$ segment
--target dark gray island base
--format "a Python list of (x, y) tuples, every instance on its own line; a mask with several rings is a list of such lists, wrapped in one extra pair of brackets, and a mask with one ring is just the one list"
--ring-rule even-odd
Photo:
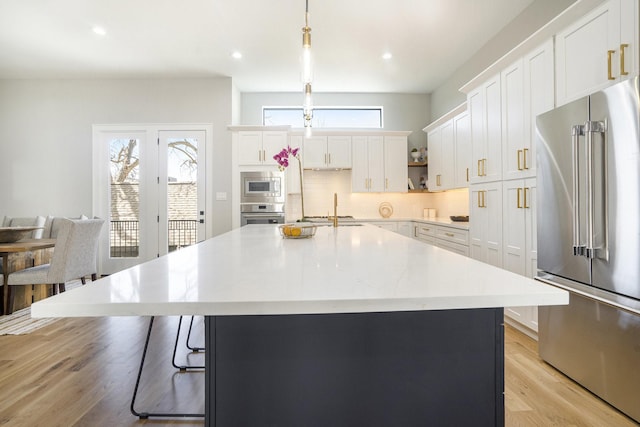
[(241, 426), (369, 426), (504, 426), (504, 349), (503, 308), (474, 309), (344, 314), (222, 316), (207, 316), (205, 320), (206, 369), (205, 394), (205, 425), (218, 427)]

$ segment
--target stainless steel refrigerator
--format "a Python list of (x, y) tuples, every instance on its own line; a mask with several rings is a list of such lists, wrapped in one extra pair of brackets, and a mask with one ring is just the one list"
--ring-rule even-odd
[(570, 305), (539, 308), (539, 353), (544, 360), (636, 420), (640, 421), (640, 93), (638, 77), (623, 82), (538, 116), (536, 121), (537, 171), (538, 279), (570, 291)]

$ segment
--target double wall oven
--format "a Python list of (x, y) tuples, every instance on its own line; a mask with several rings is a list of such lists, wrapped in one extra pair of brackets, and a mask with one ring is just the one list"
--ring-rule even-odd
[(285, 216), (284, 209), (285, 198), (284, 179), (284, 174), (280, 172), (241, 172), (241, 226), (249, 224), (279, 224), (284, 223)]

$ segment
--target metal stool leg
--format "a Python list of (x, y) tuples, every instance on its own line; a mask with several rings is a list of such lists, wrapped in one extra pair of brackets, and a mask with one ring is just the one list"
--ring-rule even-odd
[(192, 351), (195, 352), (205, 351), (205, 347), (196, 347), (192, 346), (189, 344), (191, 336), (192, 328), (195, 316), (192, 315), (188, 332), (186, 344), (187, 348)]
[[(175, 418), (173, 417), (188, 418), (201, 418), (205, 416), (205, 414), (181, 413), (159, 413), (139, 412), (135, 410), (135, 403), (143, 369), (153, 326), (155, 315), (150, 318), (148, 330), (142, 355), (135, 385), (130, 408), (131, 413), (141, 419), (147, 419), (150, 417)], [(174, 357), (175, 355), (175, 347), (174, 349)]]
[[(180, 335), (181, 327), (183, 316), (179, 316), (179, 322), (176, 337), (173, 353), (172, 360), (172, 364), (175, 368), (181, 370), (179, 371), (184, 372), (194, 369), (201, 370), (205, 368), (204, 366), (197, 366), (177, 365), (176, 360), (176, 356), (179, 339)], [(193, 323), (193, 316), (192, 321)], [(187, 340), (188, 343), (188, 337)]]

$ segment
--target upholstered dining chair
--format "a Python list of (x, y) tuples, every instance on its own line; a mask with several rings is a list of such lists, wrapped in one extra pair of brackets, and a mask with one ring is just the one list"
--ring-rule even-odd
[(52, 284), (56, 294), (56, 285), (61, 293), (65, 291), (65, 283), (71, 280), (80, 279), (85, 283), (84, 277), (90, 275), (94, 281), (97, 275), (97, 254), (99, 234), (105, 221), (101, 219), (72, 220), (60, 218), (53, 255), (50, 263), (36, 266), (10, 273), (7, 281), (9, 297), (9, 306), (8, 313), (13, 312), (14, 298), (12, 291), (12, 286), (40, 284)]

